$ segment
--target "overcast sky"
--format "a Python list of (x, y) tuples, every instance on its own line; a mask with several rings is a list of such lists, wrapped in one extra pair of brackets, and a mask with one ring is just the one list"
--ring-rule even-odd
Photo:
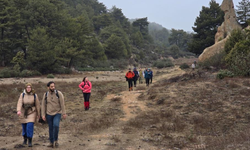
[[(99, 2), (101, 2), (109, 9), (115, 6), (118, 8), (122, 9), (123, 14), (128, 18), (130, 19), (134, 19), (139, 18), (148, 17), (148, 21), (157, 23), (163, 26), (168, 29), (182, 29), (186, 31), (193, 31), (192, 27), (194, 24), (195, 20), (202, 8), (202, 6), (204, 6), (208, 7), (209, 5), (210, 0), (99, 0)], [(233, 0), (236, 9), (236, 6), (241, 0)], [(217, 0), (215, 1), (221, 5), (223, 0)]]

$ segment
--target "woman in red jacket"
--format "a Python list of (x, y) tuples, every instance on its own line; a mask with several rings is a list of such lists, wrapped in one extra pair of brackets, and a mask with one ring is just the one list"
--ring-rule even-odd
[(83, 93), (84, 101), (85, 110), (89, 110), (89, 105), (90, 105), (89, 101), (91, 93), (92, 85), (90, 81), (89, 81), (87, 77), (84, 77), (82, 82), (79, 84), (79, 88), (81, 89)]

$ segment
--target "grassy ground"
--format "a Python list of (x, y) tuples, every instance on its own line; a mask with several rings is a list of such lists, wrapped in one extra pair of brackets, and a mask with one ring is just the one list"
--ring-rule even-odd
[[(169, 150), (180, 149), (186, 150), (191, 149), (223, 150), (250, 149), (249, 143), (250, 137), (249, 123), (250, 121), (250, 103), (249, 99), (250, 93), (250, 82), (248, 78), (228, 78), (221, 80), (215, 79), (215, 75), (208, 72), (202, 72), (201, 77), (189, 75), (189, 70), (183, 71), (177, 68), (172, 68), (163, 70), (155, 70), (155, 76), (153, 82), (149, 88), (144, 85), (139, 85), (132, 92), (128, 92), (127, 85), (124, 81), (94, 81), (91, 99), (91, 107), (89, 111), (84, 111), (82, 94), (78, 87), (79, 82), (56, 82), (57, 89), (63, 92), (65, 97), (68, 118), (61, 122), (59, 140), (61, 149), (87, 149), (92, 150), (99, 149), (108, 150), (113, 149), (117, 150), (128, 149), (142, 149), (146, 150), (157, 149)], [(21, 127), (16, 115), (16, 105), (18, 97), (23, 89), (23, 84), (5, 84), (0, 86), (0, 148), (13, 149), (18, 144), (22, 142), (21, 137)], [(48, 129), (46, 125), (35, 124), (34, 146), (33, 149), (45, 149), (48, 142)], [(33, 85), (37, 92), (40, 100), (43, 93), (47, 90), (44, 84), (38, 83)], [(121, 73), (120, 77), (125, 76)]]

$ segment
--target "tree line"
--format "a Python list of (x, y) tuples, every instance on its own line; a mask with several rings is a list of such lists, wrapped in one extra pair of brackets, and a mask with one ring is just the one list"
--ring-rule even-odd
[[(188, 41), (190, 36), (185, 37), (187, 33), (183, 30), (178, 33), (174, 29), (169, 33), (165, 28), (163, 33), (155, 30), (149, 33), (148, 22), (147, 17), (143, 18), (138, 18), (131, 23), (124, 15), (121, 9), (114, 7), (107, 9), (105, 5), (95, 0), (2, 0), (0, 3), (0, 58), (1, 66), (15, 66), (16, 71), (29, 70), (36, 70), (42, 73), (42, 74), (73, 67), (80, 68), (92, 66), (112, 66), (116, 65), (125, 66), (129, 63), (151, 63), (167, 51), (170, 55), (177, 52), (170, 53), (168, 47), (174, 44), (181, 50), (185, 50)], [(180, 40), (182, 36), (188, 39), (184, 40)]]

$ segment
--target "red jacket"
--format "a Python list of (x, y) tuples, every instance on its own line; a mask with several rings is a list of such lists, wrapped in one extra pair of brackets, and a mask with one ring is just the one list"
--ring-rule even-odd
[(84, 93), (91, 93), (92, 85), (90, 81), (86, 81), (86, 84), (85, 82), (81, 82), (79, 85), (79, 87), (83, 92)]
[(128, 79), (132, 79), (135, 75), (132, 71), (128, 71), (126, 74), (126, 76)]

